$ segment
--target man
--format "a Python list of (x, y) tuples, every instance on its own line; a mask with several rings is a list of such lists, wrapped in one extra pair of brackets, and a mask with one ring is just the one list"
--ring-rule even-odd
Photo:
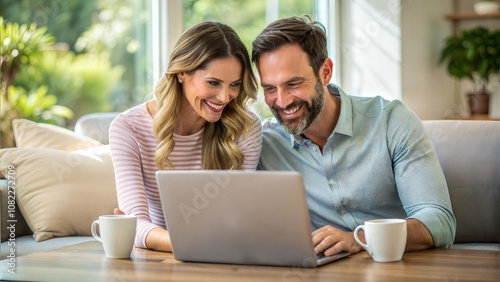
[(408, 231), (406, 252), (434, 247), (451, 247), (456, 229), (456, 220), (453, 214), (446, 182), (431, 142), (417, 116), (399, 101), (387, 101), (380, 97), (356, 97), (347, 95), (337, 86), (329, 83), (332, 76), (333, 64), (327, 53), (327, 43), (324, 27), (306, 16), (281, 19), (270, 24), (253, 42), (252, 58), (259, 72), (266, 102), (276, 117), (263, 122), (263, 146), (259, 169), (268, 170), (294, 170), (302, 173), (305, 183), (312, 225), (315, 230), (312, 234), (316, 252), (329, 256), (341, 251), (356, 253), (363, 249), (354, 239), (352, 231), (366, 220), (381, 218), (406, 218)]

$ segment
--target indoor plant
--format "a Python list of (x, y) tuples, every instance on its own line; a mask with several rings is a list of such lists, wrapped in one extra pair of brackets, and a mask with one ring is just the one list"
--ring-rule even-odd
[(447, 69), (449, 74), (459, 79), (470, 79), (474, 84), (474, 88), (473, 92), (467, 94), (472, 115), (479, 114), (488, 114), (490, 93), (487, 88), (488, 82), (492, 75), (499, 73), (500, 63), (500, 30), (491, 30), (481, 27), (471, 29), (463, 30), (461, 33), (448, 37), (444, 47), (441, 51), (439, 63), (447, 62)]

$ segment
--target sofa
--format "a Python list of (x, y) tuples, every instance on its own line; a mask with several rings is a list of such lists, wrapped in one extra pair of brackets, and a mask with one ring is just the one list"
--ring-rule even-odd
[[(12, 172), (16, 181), (16, 202), (13, 203), (7, 179), (0, 179), (0, 203), (1, 237), (0, 260), (12, 255), (12, 250), (18, 256), (57, 248), (86, 241), (95, 240), (90, 234), (90, 224), (101, 214), (110, 214), (117, 205), (113, 172), (109, 154), (108, 137), (109, 124), (117, 113), (94, 113), (81, 117), (76, 123), (74, 132), (64, 129), (57, 135), (54, 126), (47, 128), (42, 125), (27, 121), (16, 123), (19, 132), (15, 132), (18, 149), (1, 149), (0, 155), (2, 159), (0, 168), (7, 178)], [(453, 248), (500, 250), (500, 142), (500, 122), (491, 121), (441, 120), (430, 120), (423, 123), (434, 145), (448, 184), (453, 210), (457, 219), (457, 231)], [(45, 177), (29, 178), (41, 172)], [(9, 170), (10, 162), (20, 165)], [(44, 183), (44, 178), (49, 178), (50, 182)], [(60, 141), (68, 137), (69, 141)]]
[[(15, 120), (13, 123), (16, 146), (21, 148), (0, 150), (0, 167), (6, 179), (0, 179), (0, 259), (15, 255), (20, 256), (37, 252), (50, 250), (95, 239), (90, 234), (90, 224), (101, 214), (112, 214), (117, 204), (113, 170), (109, 152), (108, 137), (109, 125), (118, 113), (90, 113), (77, 120), (73, 131), (48, 124), (40, 124), (25, 120)], [(59, 199), (53, 201), (47, 197)], [(16, 200), (12, 206), (13, 196)]]

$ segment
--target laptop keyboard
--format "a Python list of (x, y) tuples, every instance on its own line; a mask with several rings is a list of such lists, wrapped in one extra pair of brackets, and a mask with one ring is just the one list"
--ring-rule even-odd
[(319, 259), (317, 260), (321, 259), (325, 258), (325, 257), (323, 253), (318, 253), (320, 254), (316, 254), (316, 259)]

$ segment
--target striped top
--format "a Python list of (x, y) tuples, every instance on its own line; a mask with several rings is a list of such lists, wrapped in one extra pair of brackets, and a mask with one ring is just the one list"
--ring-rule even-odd
[[(153, 120), (148, 111), (145, 102), (118, 115), (110, 126), (110, 142), (111, 154), (114, 167), (119, 208), (127, 214), (137, 215), (137, 226), (135, 243), (137, 247), (146, 248), (146, 236), (153, 228), (160, 227), (166, 229), (160, 198), (155, 176), (157, 169), (154, 155), (158, 144), (153, 132)], [(174, 134), (175, 146), (169, 157), (175, 169), (192, 170), (201, 170), (202, 154), (202, 144), (203, 130), (188, 136)], [(262, 129), (260, 119), (254, 112), (250, 112), (253, 121), (249, 128), (246, 138), (239, 138), (237, 144), (244, 154), (243, 170), (255, 170), (260, 156), (262, 141)]]

